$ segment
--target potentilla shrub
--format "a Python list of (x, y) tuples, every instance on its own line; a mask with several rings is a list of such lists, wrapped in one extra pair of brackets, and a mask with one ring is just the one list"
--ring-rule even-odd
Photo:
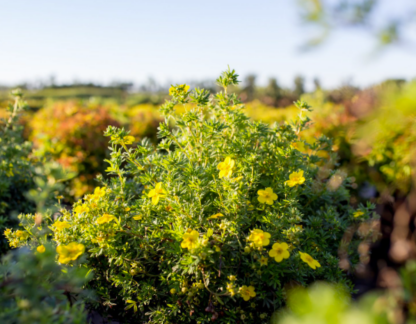
[[(87, 254), (87, 264), (96, 276), (90, 284), (101, 297), (102, 302), (124, 323), (262, 323), (267, 323), (272, 313), (285, 304), (286, 288), (298, 285), (305, 286), (317, 280), (337, 282), (349, 288), (351, 284), (338, 266), (338, 248), (346, 228), (369, 217), (369, 210), (363, 207), (357, 212), (350, 207), (347, 187), (351, 181), (335, 169), (324, 169), (325, 177), (321, 173), (326, 161), (315, 155), (300, 152), (295, 144), (303, 141), (298, 135), (309, 120), (305, 115), (311, 108), (299, 101), (300, 119), (292, 124), (270, 126), (250, 119), (243, 113), (243, 107), (235, 94), (226, 93), (228, 86), (238, 83), (236, 72), (228, 70), (217, 80), (224, 90), (211, 97), (205, 90), (190, 91), (187, 85), (171, 86), (172, 99), (160, 108), (166, 120), (158, 126), (160, 142), (155, 148), (147, 139), (139, 143), (123, 129), (109, 127), (105, 133), (111, 140), (111, 157), (107, 171), (112, 177), (94, 192), (75, 204), (72, 212), (63, 210), (58, 218), (34, 227), (30, 216), (22, 216), (24, 238), (22, 233), (10, 232), (8, 238), (18, 245), (30, 244), (33, 248), (45, 241), (45, 230), (49, 224), (53, 241), (58, 245), (59, 262), (69, 264), (83, 253)], [(322, 139), (310, 146), (312, 152), (328, 149), (332, 146), (327, 139)], [(180, 115), (175, 114), (175, 105), (192, 102), (195, 108)], [(358, 262), (352, 244), (350, 262)], [(169, 126), (173, 121), (176, 126), (172, 131)], [(85, 252), (77, 248), (85, 245)]]

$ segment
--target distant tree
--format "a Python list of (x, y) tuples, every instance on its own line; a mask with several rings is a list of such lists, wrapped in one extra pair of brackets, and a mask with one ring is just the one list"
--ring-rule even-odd
[(244, 86), (241, 95), (241, 99), (246, 102), (251, 101), (254, 99), (255, 93), (255, 86), (256, 76), (254, 75), (248, 75), (245, 79)]
[(320, 80), (317, 78), (316, 78), (312, 81), (314, 82), (315, 90), (315, 91), (320, 90), (322, 89)]
[(282, 97), (282, 90), (280, 86), (278, 84), (276, 78), (270, 78), (267, 86), (266, 87), (264, 92), (265, 96), (264, 101), (268, 104), (274, 106), (278, 106), (278, 103)]
[(305, 82), (303, 77), (301, 76), (296, 76), (294, 80), (295, 87), (294, 92), (295, 96), (298, 98), (303, 94), (305, 93), (304, 82)]

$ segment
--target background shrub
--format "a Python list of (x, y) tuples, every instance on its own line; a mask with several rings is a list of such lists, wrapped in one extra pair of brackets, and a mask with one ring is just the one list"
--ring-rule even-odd
[(30, 137), (34, 144), (40, 156), (48, 156), (57, 161), (65, 168), (79, 175), (71, 181), (67, 193), (68, 197), (79, 197), (91, 189), (95, 184), (94, 180), (97, 174), (104, 172), (106, 166), (104, 160), (107, 156), (107, 140), (101, 135), (108, 125), (116, 126), (121, 124), (113, 116), (113, 108), (108, 105), (102, 105), (95, 102), (67, 101), (63, 102), (51, 102), (37, 112), (29, 124), (31, 131)]

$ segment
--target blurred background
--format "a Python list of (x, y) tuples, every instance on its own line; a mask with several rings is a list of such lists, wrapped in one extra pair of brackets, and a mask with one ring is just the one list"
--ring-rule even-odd
[(395, 319), (405, 318), (410, 313), (416, 314), (416, 282), (411, 275), (416, 268), (412, 262), (416, 256), (415, 233), (416, 195), (414, 190), (416, 155), (416, 4), (413, 0), (344, 0), (214, 1), (206, 2), (184, 1), (79, 1), (14, 0), (1, 2), (0, 37), (0, 117), (5, 117), (11, 89), (21, 87), (29, 108), (18, 120), (24, 128), (24, 138), (33, 143), (38, 158), (48, 156), (78, 175), (69, 182), (64, 195), (69, 204), (92, 190), (97, 174), (103, 174), (107, 166), (103, 160), (108, 156), (107, 141), (102, 135), (108, 125), (123, 126), (137, 139), (146, 137), (156, 142), (158, 124), (161, 120), (157, 107), (167, 99), (170, 85), (183, 83), (217, 92), (215, 79), (228, 65), (239, 73), (241, 82), (234, 90), (246, 105), (246, 112), (251, 118), (269, 123), (291, 121), (299, 113), (292, 103), (299, 99), (307, 101), (313, 108), (311, 128), (302, 135), (310, 142), (323, 135), (333, 139), (333, 150), (338, 156), (336, 164), (355, 179), (351, 199), (353, 205), (369, 202), (375, 203), (379, 220), (355, 230), (368, 231), (376, 226), (378, 235), (360, 245), (361, 265), (358, 269), (344, 269), (354, 275), (358, 296), (373, 288), (392, 289), (397, 307), (391, 311)]

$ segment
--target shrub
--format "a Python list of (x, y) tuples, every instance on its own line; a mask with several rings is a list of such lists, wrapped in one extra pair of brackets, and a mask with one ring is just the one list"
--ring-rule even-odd
[(109, 107), (92, 102), (85, 102), (67, 101), (65, 102), (53, 102), (48, 104), (35, 114), (29, 125), (32, 131), (30, 137), (38, 151), (39, 156), (49, 156), (60, 163), (64, 167), (73, 172), (78, 173), (78, 177), (74, 178), (71, 182), (67, 194), (71, 197), (80, 197), (92, 188), (96, 184), (94, 180), (97, 174), (105, 171), (105, 164), (104, 160), (107, 156), (107, 145), (108, 141), (102, 137), (103, 131), (110, 125), (115, 126), (120, 125), (112, 115)]
[[(7, 114), (5, 119), (0, 119), (0, 227), (1, 233), (7, 227), (15, 227), (18, 223), (13, 219), (13, 214), (34, 212), (36, 206), (24, 195), (28, 190), (35, 187), (33, 180), (37, 163), (31, 156), (32, 148), (31, 144), (23, 139), (22, 134), (22, 128), (17, 122), (21, 113), (27, 107), (25, 103), (22, 99), (22, 94), (20, 90), (13, 91), (14, 100), (14, 104), (9, 105)], [(7, 244), (2, 235), (0, 242), (0, 254), (6, 250)]]
[[(35, 246), (40, 232), (50, 228), (53, 242), (66, 250), (69, 244), (82, 243), (88, 256), (87, 264), (96, 274), (91, 284), (101, 297), (103, 304), (110, 307), (113, 315), (147, 323), (205, 323), (216, 320), (220, 323), (266, 323), (271, 314), (285, 304), (285, 287), (296, 285), (307, 285), (318, 279), (339, 283), (350, 289), (350, 282), (338, 266), (338, 247), (345, 230), (353, 224), (369, 217), (369, 208), (362, 206), (358, 214), (348, 204), (349, 179), (335, 169), (321, 168), (327, 161), (313, 153), (331, 148), (331, 142), (323, 138), (310, 145), (297, 136), (309, 121), (305, 115), (310, 109), (306, 103), (296, 103), (301, 111), (299, 120), (291, 124), (270, 126), (250, 119), (242, 112), (243, 108), (236, 95), (227, 93), (228, 86), (238, 83), (236, 72), (228, 70), (217, 80), (224, 90), (211, 97), (206, 91), (198, 89), (190, 92), (185, 85), (172, 86), (173, 99), (160, 108), (166, 120), (158, 126), (160, 142), (155, 148), (148, 139), (139, 143), (123, 129), (109, 127), (104, 135), (111, 137), (111, 157), (107, 171), (112, 177), (74, 205), (73, 211), (62, 210), (58, 220), (48, 220), (35, 230), (31, 215), (22, 217), (24, 238), (17, 244)], [(175, 113), (175, 106), (190, 102), (196, 107), (180, 115)], [(357, 263), (356, 246), (350, 244), (350, 263)], [(299, 142), (305, 145), (313, 152), (307, 155), (295, 148)], [(16, 232), (10, 232), (10, 239), (16, 241)], [(172, 131), (169, 125), (173, 122), (176, 126)]]

